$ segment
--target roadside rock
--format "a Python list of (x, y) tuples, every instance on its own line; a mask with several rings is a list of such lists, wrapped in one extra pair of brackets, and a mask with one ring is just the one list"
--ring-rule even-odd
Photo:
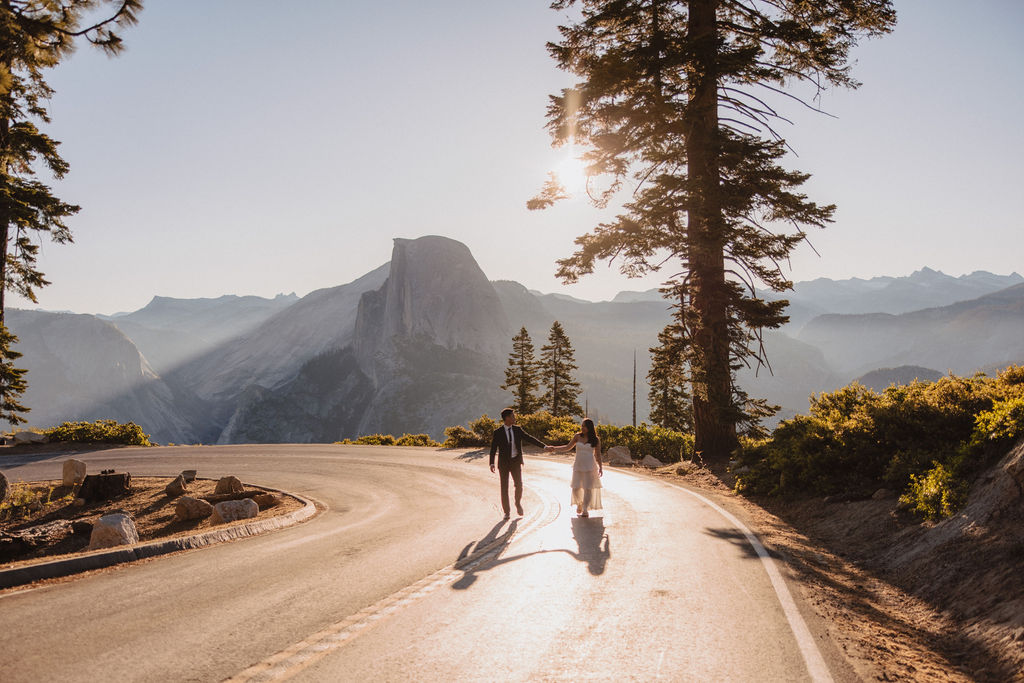
[(615, 446), (610, 448), (605, 455), (605, 460), (608, 464), (617, 465), (632, 465), (632, 456), (627, 446)]
[(646, 455), (640, 462), (640, 464), (646, 467), (652, 468), (656, 468), (664, 466), (664, 463), (650, 455)]
[(127, 514), (117, 513), (102, 516), (93, 527), (90, 538), (89, 549), (90, 550), (133, 544), (139, 541), (138, 532), (132, 519)]
[(211, 504), (205, 501), (188, 496), (183, 496), (175, 503), (175, 521), (185, 521), (199, 519), (203, 519), (213, 514), (214, 508)]
[(78, 492), (78, 496), (88, 502), (111, 500), (117, 497), (130, 493), (131, 489), (131, 473), (115, 473), (111, 471), (93, 475), (86, 475)]
[(233, 501), (224, 501), (215, 505), (211, 523), (216, 524), (229, 522), (256, 517), (259, 512), (259, 506), (253, 499), (244, 499)]
[(86, 476), (87, 468), (84, 462), (74, 459), (68, 459), (63, 464), (63, 486), (70, 487), (83, 482)]
[(233, 476), (225, 476), (220, 479), (217, 484), (214, 493), (216, 494), (237, 493), (241, 493), (244, 489), (243, 485), (237, 477)]
[(175, 479), (166, 486), (164, 490), (166, 495), (170, 497), (177, 497), (183, 495), (187, 490), (185, 477), (179, 474)]
[(881, 488), (876, 491), (871, 497), (872, 500), (882, 500), (896, 497), (895, 493), (889, 489)]
[(9, 483), (7, 477), (0, 471), (0, 503), (3, 503), (7, 498), (9, 494)]
[(282, 502), (281, 498), (277, 494), (269, 493), (261, 493), (253, 496), (252, 500), (257, 503), (260, 510), (264, 510), (278, 505)]
[(197, 474), (197, 470), (190, 469), (188, 470), (183, 470), (180, 474), (184, 479), (185, 483), (190, 483), (196, 479)]
[(13, 438), (15, 444), (44, 444), (49, 441), (49, 437), (44, 434), (39, 433), (26, 430), (22, 430), (14, 433)]

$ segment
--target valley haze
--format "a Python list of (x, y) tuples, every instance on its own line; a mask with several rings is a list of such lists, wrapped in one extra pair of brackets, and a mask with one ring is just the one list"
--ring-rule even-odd
[[(621, 293), (611, 301), (595, 302), (532, 291), (513, 281), (489, 281), (466, 246), (447, 237), (429, 236), (394, 240), (391, 260), (349, 283), (315, 291), (303, 297), (282, 294), (272, 299), (233, 295), (204, 299), (156, 298), (141, 310), (107, 316), (10, 309), (8, 319), (29, 373), (25, 398), (30, 424), (43, 427), (67, 420), (114, 419), (139, 423), (159, 443), (329, 442), (370, 433), (427, 433), (439, 439), (445, 427), (497, 412), (511, 401), (511, 393), (500, 390), (512, 336), (524, 325), (539, 349), (554, 319), (561, 322), (575, 347), (584, 400), (598, 422), (624, 424), (631, 420), (633, 351), (638, 352), (637, 420), (648, 415), (646, 375), (650, 348), (669, 319), (668, 303), (654, 290)], [(765, 334), (771, 369), (741, 369), (739, 382), (751, 395), (781, 405), (779, 419), (806, 411), (810, 394), (832, 390), (858, 378), (874, 388), (955, 373), (991, 372), (1024, 360), (1024, 279), (1018, 273), (1002, 276), (981, 271), (955, 278), (925, 267), (909, 276), (801, 282), (789, 294), (791, 323)]]

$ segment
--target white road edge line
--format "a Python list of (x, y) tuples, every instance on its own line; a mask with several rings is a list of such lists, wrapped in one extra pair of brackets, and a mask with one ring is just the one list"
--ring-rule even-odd
[(716, 511), (742, 532), (760, 559), (774, 589), (784, 613), (796, 640), (807, 670), (813, 681), (820, 683), (831, 683), (834, 679), (807, 625), (799, 611), (777, 565), (764, 546), (754, 534), (735, 516), (709, 499), (685, 487), (669, 482), (661, 481), (698, 499)]

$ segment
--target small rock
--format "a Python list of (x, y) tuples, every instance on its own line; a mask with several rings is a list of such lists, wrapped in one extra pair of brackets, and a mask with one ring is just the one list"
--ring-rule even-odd
[(86, 475), (87, 468), (84, 462), (74, 459), (68, 459), (63, 464), (63, 486), (70, 487), (83, 482)]
[(72, 505), (76, 507), (84, 507), (86, 503), (85, 499), (78, 497), (79, 498), (75, 498), (72, 502)]
[(133, 521), (128, 515), (121, 513), (103, 515), (92, 528), (89, 546), (90, 550), (133, 544), (139, 541), (138, 533)]
[(640, 464), (646, 467), (652, 468), (656, 468), (661, 467), (665, 464), (651, 455), (646, 455), (640, 462)]
[(214, 494), (237, 493), (241, 493), (245, 489), (238, 478), (233, 476), (224, 476), (217, 483)]
[(871, 496), (872, 500), (880, 500), (887, 499), (895, 497), (895, 493), (890, 490), (883, 488), (879, 489)]
[(7, 477), (0, 471), (0, 503), (3, 503), (7, 498), (9, 494), (9, 483)]
[(15, 444), (43, 444), (49, 442), (49, 437), (43, 434), (26, 430), (22, 430), (14, 433), (13, 438)]
[(605, 455), (605, 461), (610, 464), (615, 465), (631, 465), (633, 461), (628, 447), (619, 445), (609, 448)]
[(257, 503), (260, 510), (264, 510), (279, 505), (282, 501), (279, 495), (271, 493), (261, 493), (252, 497), (252, 500)]
[(187, 489), (184, 476), (180, 474), (166, 486), (164, 490), (166, 495), (170, 497), (177, 497), (183, 495)]
[(225, 501), (215, 505), (211, 522), (215, 524), (229, 522), (256, 517), (259, 512), (259, 507), (257, 503), (251, 499), (241, 499), (243, 500)]
[(196, 479), (197, 474), (197, 470), (193, 469), (188, 470), (183, 470), (180, 474), (184, 479), (185, 483), (190, 483)]
[(71, 530), (74, 535), (91, 535), (94, 524), (87, 520), (75, 520), (71, 522)]
[(175, 508), (175, 521), (185, 521), (197, 519), (203, 519), (213, 514), (214, 508), (211, 504), (205, 501), (188, 496), (184, 496), (176, 501)]

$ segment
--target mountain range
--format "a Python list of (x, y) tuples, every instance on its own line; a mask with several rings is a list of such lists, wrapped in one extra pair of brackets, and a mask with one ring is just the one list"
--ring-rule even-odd
[[(561, 321), (575, 348), (584, 402), (597, 420), (622, 424), (631, 420), (634, 352), (637, 364), (637, 416), (641, 421), (648, 413), (645, 381), (651, 347), (670, 315), (657, 291), (620, 293), (613, 301), (590, 302), (558, 294), (541, 294), (509, 281), (489, 281), (465, 245), (441, 236), (395, 240), (391, 260), (349, 283), (297, 296), (184, 299), (157, 297), (139, 311), (108, 316), (9, 310), (7, 323), (18, 337), (30, 385), (25, 397), (32, 425), (45, 426), (65, 420), (110, 418), (140, 423), (157, 441), (185, 443), (326, 442), (373, 432), (442, 434), (444, 427), (500, 410), (511, 398), (500, 387), (512, 336), (525, 325), (539, 350), (553, 321)], [(806, 411), (809, 394), (831, 390), (858, 377), (871, 386), (998, 368), (1024, 361), (1024, 278), (977, 272), (957, 279), (926, 268), (907, 277), (800, 282), (790, 294), (791, 324), (764, 335), (772, 369), (741, 369), (738, 379), (747, 391), (781, 405), (780, 418)]]

